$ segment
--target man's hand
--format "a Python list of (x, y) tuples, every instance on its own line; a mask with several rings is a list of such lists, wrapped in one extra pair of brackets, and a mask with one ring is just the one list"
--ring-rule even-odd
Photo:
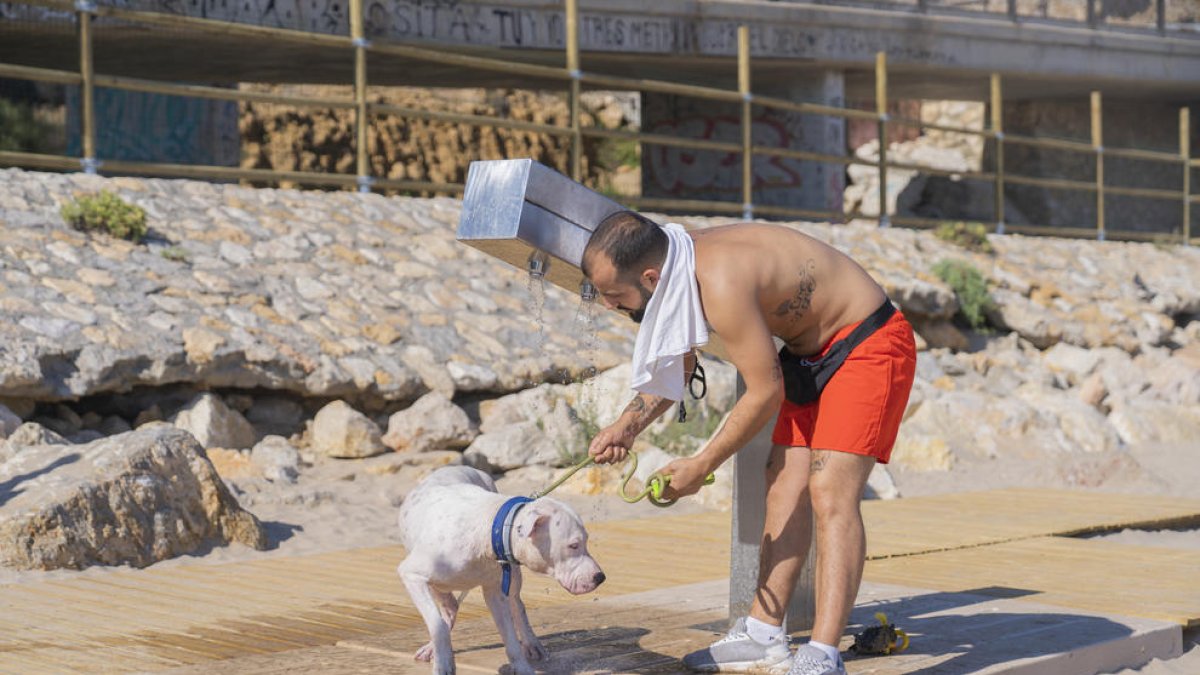
[(598, 463), (614, 463), (624, 460), (632, 446), (636, 437), (642, 430), (671, 406), (673, 401), (660, 397), (643, 394), (639, 394), (634, 397), (614, 423), (599, 432), (589, 447), (589, 455)]
[(707, 476), (713, 470), (701, 459), (697, 457), (691, 457), (674, 460), (658, 472), (671, 478), (663, 494), (663, 498), (667, 500), (674, 500), (680, 497), (694, 494), (701, 489)]
[(591, 442), (588, 452), (595, 462), (600, 464), (621, 462), (625, 459), (634, 442), (636, 430), (619, 420), (617, 422), (601, 430)]

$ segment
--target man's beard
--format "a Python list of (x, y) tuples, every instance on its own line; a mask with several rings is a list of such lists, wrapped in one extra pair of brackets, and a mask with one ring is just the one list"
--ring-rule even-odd
[(642, 307), (636, 310), (632, 310), (628, 311), (628, 315), (632, 321), (638, 324), (642, 323), (648, 303), (652, 295), (652, 293), (639, 284), (638, 287), (639, 292), (642, 298)]

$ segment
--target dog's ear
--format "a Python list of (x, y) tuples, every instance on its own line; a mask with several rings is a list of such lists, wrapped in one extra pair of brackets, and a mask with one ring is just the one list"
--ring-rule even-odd
[(550, 515), (538, 509), (537, 506), (530, 506), (528, 510), (528, 517), (516, 524), (515, 529), (518, 537), (527, 538), (532, 538), (539, 529), (543, 529), (548, 526)]

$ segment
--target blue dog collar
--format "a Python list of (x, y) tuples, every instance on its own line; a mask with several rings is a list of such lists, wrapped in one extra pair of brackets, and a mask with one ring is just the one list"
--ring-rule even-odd
[(534, 500), (523, 496), (516, 496), (508, 499), (500, 508), (493, 521), (491, 540), (493, 552), (502, 568), (502, 591), (505, 596), (509, 595), (512, 565), (519, 564), (514, 555), (511, 542), (511, 534), (516, 515), (524, 505)]

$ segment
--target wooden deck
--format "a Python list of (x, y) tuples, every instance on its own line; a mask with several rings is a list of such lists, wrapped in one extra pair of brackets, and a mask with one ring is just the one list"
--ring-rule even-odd
[(1041, 537), (995, 545), (868, 562), (864, 578), (918, 588), (929, 588), (953, 592), (972, 592), (1001, 597), (1028, 597), (1042, 603), (1109, 614), (1144, 617), (1177, 623), (1186, 628), (1200, 627), (1200, 550), (1136, 547), (1103, 541), (1054, 537)]
[[(384, 659), (386, 672), (409, 672), (395, 661), (399, 633), (409, 642), (420, 639), (421, 622), (394, 572), (404, 553), (397, 545), (300, 557), (270, 557), (249, 562), (218, 565), (199, 563), (137, 570), (118, 569), (61, 580), (0, 586), (0, 673), (153, 671), (190, 666), (210, 672), (221, 664), (261, 662), (261, 672), (273, 672), (270, 664), (304, 654), (313, 671), (338, 670), (321, 664), (353, 653), (362, 660)], [(1142, 547), (1056, 536), (1124, 527), (1155, 527), (1200, 523), (1200, 501), (1041, 490), (1005, 491), (864, 503), (869, 543), (865, 581), (956, 593), (966, 591), (998, 598), (1024, 598), (1070, 610), (1167, 620), (1183, 626), (1200, 626), (1200, 597), (1194, 585), (1200, 552)], [(653, 637), (624, 635), (655, 658), (627, 656), (629, 671), (649, 672), (671, 667), (679, 655), (705, 644), (713, 632), (695, 628), (705, 622), (721, 625), (724, 614), (722, 583), (729, 575), (729, 515), (711, 513), (590, 524), (591, 547), (609, 579), (596, 594), (571, 597), (548, 579), (528, 574), (523, 595), (537, 628), (570, 642), (573, 629), (604, 636), (604, 608), (625, 613), (639, 594), (661, 594), (655, 604), (638, 605), (635, 615), (621, 614), (623, 631), (652, 627)], [(495, 668), (495, 637), (477, 592), (464, 605), (455, 638), (458, 645), (492, 645), (493, 652), (463, 660), (464, 673)], [(681, 586), (709, 582), (706, 600), (690, 606)]]
[(868, 559), (965, 548), (1044, 536), (1069, 536), (1134, 527), (1148, 529), (1200, 526), (1200, 500), (1186, 500), (1146, 495), (1119, 495), (1095, 492), (1037, 489), (1006, 489), (983, 492), (950, 494), (912, 499), (864, 502), (863, 510), (868, 532)]

